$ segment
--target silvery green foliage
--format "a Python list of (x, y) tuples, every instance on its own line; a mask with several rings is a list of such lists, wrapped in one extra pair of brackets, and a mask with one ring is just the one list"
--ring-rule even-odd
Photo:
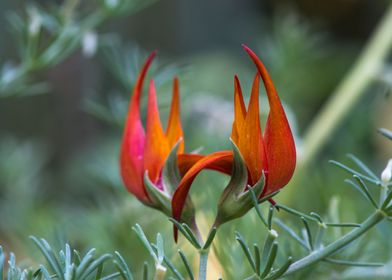
[(90, 1), (67, 0), (60, 5), (52, 5), (50, 9), (44, 9), (35, 4), (28, 5), (23, 13), (9, 12), (8, 17), (10, 32), (14, 36), (18, 57), (17, 61), (4, 60), (0, 62), (0, 97), (33, 95), (47, 92), (49, 88), (48, 83), (36, 81), (35, 74), (40, 71), (52, 68), (69, 57), (77, 50), (82, 47), (83, 53), (90, 58), (94, 54), (100, 39), (98, 34), (94, 30), (109, 19), (138, 11), (156, 1), (150, 0), (145, 1), (135, 0), (128, 1), (120, 0)]

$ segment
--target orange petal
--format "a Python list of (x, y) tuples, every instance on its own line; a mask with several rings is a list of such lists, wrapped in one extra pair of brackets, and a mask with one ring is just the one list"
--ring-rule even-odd
[(204, 157), (203, 155), (197, 154), (179, 154), (177, 157), (177, 161), (181, 176), (182, 178), (188, 170), (198, 161)]
[(120, 170), (124, 183), (128, 190), (136, 196), (140, 200), (146, 203), (149, 203), (149, 199), (143, 187), (143, 158), (145, 138), (145, 134), (140, 117), (140, 99), (142, 91), (144, 78), (151, 63), (156, 54), (156, 50), (150, 55), (145, 62), (136, 82), (130, 102), (122, 140), (120, 155)]
[(239, 131), (239, 140), (237, 144), (247, 166), (250, 174), (252, 185), (256, 183), (261, 177), (263, 170), (266, 170), (267, 166), (267, 162), (265, 154), (259, 115), (259, 90), (260, 76), (256, 74), (253, 85), (247, 113), (243, 124)]
[[(172, 204), (173, 218), (180, 221), (183, 208), (193, 181), (196, 177), (202, 170), (207, 168), (210, 169), (222, 171), (226, 171), (230, 170), (230, 173), (232, 167), (233, 155), (231, 151), (222, 151), (213, 153), (204, 157), (195, 163), (187, 172), (182, 179), (178, 187), (173, 195)], [(175, 229), (175, 238), (177, 241), (177, 232)]]
[(153, 183), (157, 183), (158, 179), (159, 179), (161, 170), (170, 151), (169, 143), (163, 130), (162, 127), (159, 115), (158, 107), (157, 103), (155, 86), (153, 81), (151, 81), (149, 89), (147, 109), (146, 133), (146, 137), (144, 155), (144, 170), (148, 170), (149, 177)]
[(238, 136), (239, 138), (238, 132), (241, 128), (244, 122), (246, 115), (246, 110), (245, 106), (242, 92), (241, 88), (240, 83), (237, 76), (235, 76), (234, 81), (234, 85), (235, 89), (234, 94), (234, 118), (231, 137), (234, 142), (238, 144)]
[[(183, 137), (183, 132), (181, 124), (180, 115), (179, 91), (179, 82), (176, 76), (173, 83), (173, 90), (171, 106), (166, 134), (169, 142), (170, 148), (174, 147), (174, 146), (179, 140), (179, 139)], [(180, 144), (178, 151), (178, 154), (182, 154), (184, 150), (184, 140)]]
[(294, 140), (288, 121), (279, 97), (274, 85), (265, 67), (255, 53), (246, 46), (243, 46), (245, 50), (253, 60), (264, 82), (264, 85), (267, 93), (270, 109), (266, 125), (264, 137), (266, 151), (268, 163), (268, 180), (267, 193), (273, 192), (281, 188), (288, 183), (292, 176), (296, 165), (296, 152)]

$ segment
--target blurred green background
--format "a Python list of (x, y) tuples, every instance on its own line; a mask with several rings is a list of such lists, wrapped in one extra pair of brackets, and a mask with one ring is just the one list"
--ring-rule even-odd
[[(163, 215), (142, 205), (123, 188), (118, 169), (118, 156), (123, 122), (132, 86), (144, 58), (153, 49), (159, 49), (159, 57), (150, 76), (157, 80), (161, 116), (165, 121), (170, 100), (171, 80), (175, 74), (180, 77), (181, 105), (187, 152), (201, 148), (203, 154), (229, 147), (228, 138), (231, 132), (233, 83), (234, 74), (238, 74), (246, 93), (248, 94), (255, 69), (241, 48), (241, 43), (247, 43), (263, 59), (287, 108), (300, 153), (302, 149), (301, 136), (355, 60), (388, 6), (388, 1), (357, 0), (343, 1), (282, 0), (154, 1), (60, 1), (19, 1), (1, 0), (0, 5), (0, 69), (0, 244), (8, 251), (14, 251), (19, 259), (29, 264), (35, 263), (33, 247), (27, 236), (34, 235), (48, 239), (59, 248), (66, 241), (83, 251), (94, 246), (101, 252), (121, 251), (136, 272), (142, 272), (142, 262), (149, 256), (131, 230), (133, 224), (140, 223), (150, 237), (158, 231), (164, 234), (167, 248), (172, 248), (171, 225)], [(343, 181), (347, 175), (328, 164), (328, 158), (348, 163), (346, 153), (353, 153), (379, 174), (392, 154), (392, 145), (375, 131), (380, 127), (392, 129), (392, 99), (387, 81), (376, 79), (308, 169), (302, 170), (301, 179), (288, 187), (293, 189), (284, 202), (304, 212), (317, 211), (327, 217), (336, 211), (342, 221), (360, 222), (371, 210), (352, 189), (346, 187)], [(262, 243), (264, 234), (253, 212), (240, 220), (223, 227), (216, 243), (218, 257), (226, 269), (225, 280), (246, 275), (250, 268), (234, 265), (243, 257), (234, 238), (234, 230), (241, 231), (250, 243)], [(216, 201), (228, 178), (206, 171), (198, 177), (192, 190), (199, 212), (212, 222)], [(390, 225), (381, 225), (367, 237), (367, 247), (349, 250), (346, 256), (388, 262), (391, 258)], [(34, 22), (37, 8), (42, 30), (37, 53), (56, 42), (53, 52), (58, 60), (52, 58), (43, 67), (38, 63), (28, 64), (31, 57), (22, 46), (29, 46), (28, 33)], [(336, 265), (326, 264), (299, 275), (297, 279), (329, 279), (356, 278), (365, 275)], [(19, 65), (31, 65), (22, 78), (8, 84)], [(96, 13), (103, 19), (86, 25), (85, 20)], [(267, 110), (267, 100), (262, 96), (261, 114), (264, 120)], [(301, 252), (288, 247), (286, 251), (298, 256)], [(64, 35), (61, 26), (71, 26)], [(296, 185), (301, 188), (300, 194), (295, 191)], [(391, 261), (388, 270), (392, 274)]]

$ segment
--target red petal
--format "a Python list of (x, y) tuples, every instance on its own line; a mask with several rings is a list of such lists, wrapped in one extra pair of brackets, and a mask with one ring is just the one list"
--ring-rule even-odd
[(147, 113), (146, 129), (147, 129), (145, 142), (144, 159), (144, 170), (148, 170), (149, 177), (154, 184), (159, 180), (161, 170), (170, 151), (168, 140), (162, 128), (157, 103), (155, 86), (153, 80), (150, 83), (148, 98)]
[[(183, 132), (181, 124), (180, 115), (179, 91), (179, 84), (177, 76), (173, 83), (173, 90), (171, 106), (166, 134), (171, 148), (179, 141), (179, 139), (183, 137)], [(184, 140), (180, 144), (178, 151), (178, 154), (182, 154), (184, 150)]]
[[(231, 151), (221, 151), (206, 156), (201, 159), (194, 164), (183, 177), (178, 187), (173, 195), (172, 204), (173, 218), (180, 221), (183, 208), (193, 181), (196, 177), (202, 170), (206, 168), (226, 172), (229, 170), (231, 171), (232, 166), (233, 156)], [(175, 228), (175, 240), (177, 240), (177, 231)]]
[(136, 82), (130, 103), (122, 140), (120, 155), (120, 167), (121, 173), (124, 183), (128, 190), (136, 196), (140, 200), (146, 203), (149, 203), (149, 199), (143, 187), (143, 156), (144, 150), (145, 134), (140, 117), (140, 100), (144, 79), (151, 63), (156, 54), (156, 50), (150, 55), (145, 62)]
[(256, 65), (259, 72), (264, 82), (264, 84), (267, 94), (270, 107), (270, 111), (266, 125), (264, 137), (268, 163), (268, 181), (267, 192), (270, 193), (275, 191), (281, 188), (288, 183), (292, 176), (296, 165), (296, 152), (294, 140), (288, 121), (279, 97), (274, 85), (265, 67), (255, 53), (246, 46), (243, 45), (244, 49), (250, 56)]

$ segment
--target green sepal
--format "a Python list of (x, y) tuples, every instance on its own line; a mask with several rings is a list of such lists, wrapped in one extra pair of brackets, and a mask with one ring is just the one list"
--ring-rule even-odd
[(162, 211), (162, 212), (168, 216), (171, 216), (171, 198), (168, 193), (165, 192), (161, 190), (156, 186), (154, 184), (150, 179), (148, 175), (148, 171), (146, 171), (144, 177), (144, 183), (145, 187), (150, 199), (151, 199), (153, 203), (150, 206), (157, 209)]
[(175, 145), (171, 151), (165, 162), (162, 172), (162, 175), (163, 185), (166, 191), (167, 191), (171, 197), (175, 190), (178, 186), (180, 182), (181, 178), (180, 172), (178, 167), (177, 158), (177, 154), (180, 143), (184, 140), (180, 139)]
[[(226, 222), (241, 217), (254, 207), (251, 191), (246, 190), (248, 179), (248, 171), (244, 160), (237, 146), (231, 141), (233, 149), (233, 165), (231, 178), (227, 186), (224, 190), (218, 202), (218, 211), (216, 219), (216, 225), (220, 225)], [(265, 184), (265, 178), (264, 173), (255, 185), (251, 187), (256, 196), (259, 197), (263, 191)]]
[[(162, 170), (162, 183), (163, 190), (159, 189), (150, 179), (146, 170), (144, 180), (145, 187), (148, 194), (150, 198), (153, 202), (150, 206), (161, 211), (170, 218), (172, 215), (172, 209), (171, 204), (172, 196), (174, 192), (180, 183), (181, 177), (177, 161), (177, 154), (180, 143), (184, 140), (180, 139), (175, 145), (169, 154), (165, 162), (164, 166)], [(189, 196), (186, 201), (185, 206), (183, 212), (181, 221), (192, 226), (195, 226), (195, 220), (194, 218), (195, 212), (193, 204)]]

